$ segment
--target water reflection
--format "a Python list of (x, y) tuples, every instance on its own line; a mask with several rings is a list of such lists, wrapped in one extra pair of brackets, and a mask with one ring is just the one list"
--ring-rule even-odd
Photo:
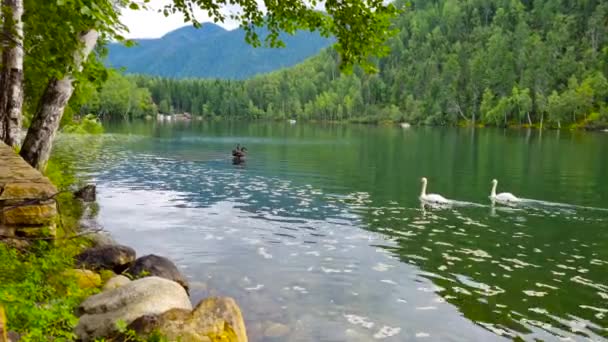
[[(111, 136), (86, 163), (78, 164), (81, 172), (98, 181), (102, 223), (121, 241), (135, 246), (139, 253), (165, 254), (175, 260), (191, 280), (194, 300), (210, 295), (233, 295), (243, 307), (252, 341), (365, 341), (379, 339), (390, 341), (425, 340), (486, 341), (518, 337), (528, 340), (583, 339), (601, 340), (607, 338), (608, 268), (607, 212), (588, 206), (551, 205), (562, 201), (549, 202), (511, 207), (475, 204), (472, 193), (487, 194), (487, 179), (469, 183), (467, 192), (457, 183), (446, 185), (438, 175), (438, 187), (464, 202), (448, 208), (421, 207), (417, 200), (417, 177), (410, 176), (412, 186), (402, 187), (404, 168), (377, 162), (372, 156), (389, 153), (415, 154), (416, 144), (399, 148), (391, 142), (399, 138), (392, 130), (382, 136), (353, 130), (327, 134), (351, 137), (340, 143), (352, 144), (353, 136), (384, 147), (381, 151), (361, 148), (357, 159), (332, 160), (333, 145), (305, 143), (314, 140), (308, 131), (297, 144), (277, 136), (201, 137), (190, 132), (157, 138)], [(224, 150), (237, 139), (251, 145), (253, 156), (246, 167), (234, 167)], [(446, 158), (445, 148), (453, 147), (455, 137), (448, 134), (424, 138), (424, 145)], [(70, 155), (74, 150), (65, 139), (56, 152)], [(555, 192), (555, 179), (547, 175), (546, 197)], [(567, 184), (579, 194), (586, 187), (576, 188), (577, 177)], [(579, 171), (562, 168), (556, 179)], [(468, 162), (468, 153), (463, 158), (473, 174), (477, 161)], [(517, 189), (517, 193), (534, 195), (533, 187)], [(518, 172), (505, 177), (517, 186)], [(430, 173), (423, 165), (408, 173)], [(471, 179), (472, 175), (458, 171), (462, 178)], [(590, 198), (605, 198), (601, 191)], [(592, 171), (605, 166), (592, 165)], [(551, 169), (539, 171), (551, 175)]]

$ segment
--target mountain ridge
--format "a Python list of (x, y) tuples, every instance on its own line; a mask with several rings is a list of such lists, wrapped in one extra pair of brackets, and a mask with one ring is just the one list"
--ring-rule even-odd
[[(245, 42), (245, 32), (241, 29), (227, 30), (212, 23), (205, 23), (198, 29), (191, 26), (186, 26), (167, 33), (160, 38), (148, 39), (133, 39), (138, 44), (132, 48), (114, 42), (108, 46), (109, 53), (106, 62), (108, 66), (125, 69), (127, 73), (133, 73), (176, 78), (208, 78), (241, 79), (295, 65), (316, 54), (331, 44), (332, 39), (325, 38), (316, 33), (299, 32), (292, 36), (283, 34), (282, 38), (287, 47), (278, 49), (260, 47), (254, 48)], [(265, 37), (266, 30), (260, 29), (260, 37)]]

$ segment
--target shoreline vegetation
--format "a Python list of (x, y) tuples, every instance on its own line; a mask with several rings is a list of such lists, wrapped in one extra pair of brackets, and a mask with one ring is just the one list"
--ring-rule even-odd
[[(354, 124), (367, 125), (390, 126), (400, 126), (406, 128), (418, 126), (441, 127), (478, 128), (520, 129), (551, 130), (569, 130), (592, 131), (604, 131), (608, 130), (608, 122), (604, 123), (590, 123), (585, 121), (559, 126), (557, 124), (545, 123), (542, 127), (540, 123), (526, 123), (508, 122), (506, 126), (490, 124), (481, 122), (461, 121), (447, 125), (437, 125), (422, 123), (412, 123), (405, 121), (397, 121), (390, 119), (384, 119), (375, 117), (365, 118), (355, 118), (347, 120), (321, 120), (313, 119), (305, 120), (287, 120), (280, 118), (257, 119), (237, 118), (222, 118), (221, 116), (199, 117), (195, 117), (187, 113), (176, 113), (172, 114), (156, 114), (156, 118), (149, 114), (143, 118), (138, 118), (133, 120), (142, 120), (149, 121), (154, 120), (158, 122), (201, 122), (222, 121), (226, 120), (231, 121), (248, 120), (254, 122), (283, 122), (291, 124), (295, 124), (300, 122), (318, 124)], [(88, 117), (94, 117), (90, 113)]]
[[(0, 242), (0, 341), (40, 341), (54, 339), (88, 341), (131, 341), (135, 342), (175, 340), (185, 336), (194, 340), (208, 341), (247, 342), (247, 334), (241, 311), (236, 302), (228, 297), (208, 297), (193, 307), (188, 294), (188, 283), (172, 261), (161, 256), (151, 255), (136, 257), (135, 251), (130, 247), (117, 244), (94, 220), (98, 209), (95, 199), (95, 187), (91, 185), (84, 186), (74, 173), (70, 164), (53, 157), (48, 164), (45, 175), (59, 190), (53, 197), (57, 208), (55, 235), (48, 239), (18, 237)], [(73, 131), (82, 133), (91, 130), (76, 125)], [(99, 133), (97, 123), (92, 130)], [(13, 207), (0, 206), (3, 211)]]

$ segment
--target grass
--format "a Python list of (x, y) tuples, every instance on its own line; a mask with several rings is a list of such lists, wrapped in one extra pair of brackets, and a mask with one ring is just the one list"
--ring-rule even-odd
[(80, 289), (74, 279), (60, 276), (65, 270), (73, 268), (74, 262), (74, 255), (79, 252), (81, 244), (75, 240), (64, 240), (65, 242), (57, 245), (44, 241), (37, 241), (26, 251), (22, 251), (0, 244), (0, 277), (0, 302), (5, 305), (9, 330), (17, 332), (23, 335), (21, 341), (71, 340), (75, 338), (73, 331), (78, 320), (75, 314), (75, 308), (88, 296), (94, 293), (95, 289)]
[[(94, 293), (98, 289), (79, 289), (76, 279), (60, 276), (64, 271), (74, 268), (76, 255), (89, 245), (85, 238), (71, 238), (78, 229), (78, 223), (83, 213), (83, 205), (69, 192), (64, 192), (56, 197), (60, 217), (58, 221), (57, 240), (53, 241), (36, 240), (31, 242), (30, 247), (26, 249), (16, 249), (0, 242), (0, 301), (4, 306), (7, 314), (8, 330), (22, 334), (22, 341), (45, 341), (49, 340), (68, 341), (75, 339), (73, 331), (78, 320), (75, 314), (76, 307), (88, 296)], [(53, 183), (61, 190), (69, 189), (76, 181), (69, 165), (53, 158), (48, 165), (46, 174)]]
[[(74, 329), (78, 322), (75, 310), (85, 298), (101, 290), (97, 288), (81, 289), (75, 278), (63, 276), (63, 273), (75, 267), (75, 256), (91, 244), (87, 237), (75, 236), (79, 229), (79, 222), (84, 212), (83, 204), (68, 190), (79, 184), (69, 163), (56, 159), (50, 159), (45, 174), (61, 193), (55, 198), (59, 213), (57, 239), (53, 241), (38, 240), (32, 242), (27, 250), (15, 248), (0, 242), (0, 303), (6, 310), (8, 330), (20, 333), (22, 342), (55, 341), (72, 341), (76, 339)], [(152, 334), (148, 339), (142, 339), (124, 326), (120, 330), (126, 341), (139, 342), (159, 342), (167, 340), (157, 334)], [(109, 278), (102, 273), (102, 277)], [(94, 203), (92, 210), (96, 209)]]

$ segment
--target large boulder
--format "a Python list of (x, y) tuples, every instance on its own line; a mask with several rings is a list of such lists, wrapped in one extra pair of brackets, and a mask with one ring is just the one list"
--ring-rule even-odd
[(78, 266), (81, 267), (94, 270), (100, 270), (105, 269), (112, 270), (117, 273), (120, 273), (129, 267), (129, 266), (135, 259), (136, 254), (134, 250), (128, 246), (116, 245), (105, 245), (96, 247), (88, 248), (76, 257)]
[(125, 276), (121, 275), (116, 275), (107, 281), (105, 285), (103, 287), (103, 291), (106, 291), (115, 289), (125, 285), (131, 282), (131, 280)]
[(208, 342), (216, 341), (235, 342), (248, 342), (244, 321), (239, 307), (232, 298), (224, 297), (212, 297), (201, 301), (193, 311), (176, 309), (157, 315), (148, 315), (139, 318), (129, 325), (128, 329), (135, 331), (141, 337), (146, 338), (157, 332), (171, 341)]
[(192, 310), (192, 306), (188, 296), (183, 287), (172, 281), (157, 277), (148, 277), (133, 281), (113, 290), (105, 291), (90, 297), (81, 304), (78, 309), (79, 321), (75, 331), (78, 338), (84, 342), (91, 341), (113, 335), (117, 333), (116, 323), (120, 321), (129, 324), (138, 318), (147, 315), (158, 315), (173, 309)]
[(166, 258), (152, 254), (138, 258), (126, 272), (134, 277), (151, 276), (156, 276), (172, 280), (180, 284), (188, 291), (189, 289), (188, 282), (173, 262)]

